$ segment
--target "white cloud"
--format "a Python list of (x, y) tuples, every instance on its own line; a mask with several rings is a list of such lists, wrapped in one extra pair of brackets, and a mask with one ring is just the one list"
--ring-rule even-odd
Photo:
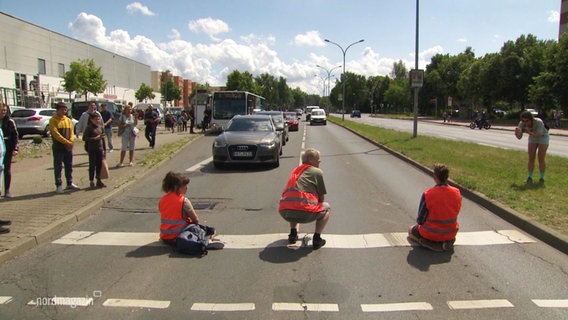
[(462, 43), (466, 43), (468, 42), (467, 38), (463, 37), (462, 38), (458, 38), (457, 41), (458, 42)]
[(325, 44), (324, 40), (320, 37), (320, 35), (318, 31), (309, 31), (303, 34), (296, 35), (294, 39), (294, 44), (300, 46), (308, 46), (323, 47)]
[(549, 14), (547, 20), (552, 23), (558, 23), (560, 20), (560, 13), (557, 11), (551, 10), (547, 13)]
[(190, 21), (188, 25), (189, 30), (195, 33), (204, 33), (208, 35), (212, 40), (219, 41), (215, 36), (221, 33), (225, 33), (230, 31), (228, 24), (221, 20), (209, 17), (206, 18)]
[[(81, 12), (69, 26), (75, 38), (107, 50), (149, 65), (152, 70), (160, 71), (169, 70), (174, 74), (202, 84), (207, 83), (213, 86), (221, 86), (225, 84), (227, 75), (234, 70), (247, 71), (256, 76), (262, 73), (268, 73), (277, 78), (284, 77), (291, 88), (299, 87), (307, 93), (322, 93), (321, 77), (324, 72), (315, 65), (320, 65), (330, 69), (341, 65), (343, 61), (331, 60), (316, 52), (308, 53), (303, 60), (297, 60), (287, 63), (281, 60), (277, 52), (268, 45), (276, 42), (273, 36), (262, 37), (250, 34), (242, 37), (238, 41), (226, 39), (211, 43), (193, 43), (183, 40), (176, 29), (172, 29), (167, 41), (159, 43), (140, 35), (130, 35), (127, 31), (119, 29), (107, 33), (101, 18)], [(368, 47), (358, 53), (353, 52), (347, 62), (346, 71), (368, 76), (386, 75), (390, 73), (395, 59), (380, 57), (378, 53)], [(195, 21), (194, 27), (211, 35), (226, 31), (229, 27), (220, 20), (205, 19), (200, 22)], [(433, 55), (444, 51), (439, 45), (426, 50), (420, 54), (420, 63), (423, 68)], [(318, 32), (307, 32), (304, 39), (319, 39)], [(332, 85), (340, 76), (342, 68), (333, 70)], [(406, 61), (407, 66), (413, 66), (413, 61)], [(316, 78), (317, 73), (320, 77)]]
[(156, 14), (150, 10), (147, 6), (145, 6), (138, 2), (134, 2), (132, 3), (127, 5), (126, 8), (129, 14), (133, 14), (137, 12), (139, 12), (144, 15), (149, 16), (155, 16)]

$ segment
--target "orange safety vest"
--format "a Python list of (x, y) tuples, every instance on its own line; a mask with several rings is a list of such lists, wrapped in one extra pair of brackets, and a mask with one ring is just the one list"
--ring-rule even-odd
[(185, 226), (192, 221), (188, 218), (187, 220), (183, 219), (182, 215), (184, 196), (174, 192), (170, 192), (161, 198), (159, 204), (159, 209), (161, 217), (160, 232), (160, 238), (164, 240), (173, 240), (179, 235)]
[(424, 193), (426, 205), (428, 209), (428, 213), (425, 223), (417, 227), (421, 236), (432, 241), (446, 241), (455, 239), (459, 226), (457, 221), (457, 217), (461, 208), (461, 194), (458, 188), (450, 186), (439, 186), (426, 190)]
[(282, 193), (279, 204), (278, 211), (287, 210), (292, 210), (312, 212), (316, 213), (323, 211), (322, 203), (319, 202), (317, 195), (299, 190), (297, 186), (297, 181), (301, 175), (307, 168), (311, 166), (310, 164), (302, 164), (294, 169), (290, 175), (289, 179)]

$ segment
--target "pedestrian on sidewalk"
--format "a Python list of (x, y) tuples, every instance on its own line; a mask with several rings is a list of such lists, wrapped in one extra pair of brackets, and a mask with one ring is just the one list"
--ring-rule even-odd
[(190, 133), (192, 134), (196, 133), (194, 132), (195, 120), (195, 112), (193, 106), (191, 106), (188, 115), (190, 123), (189, 130), (190, 128)]
[(538, 152), (538, 159), (540, 176), (539, 181), (540, 183), (544, 183), (545, 172), (546, 168), (545, 156), (549, 145), (549, 133), (545, 126), (544, 122), (539, 118), (535, 117), (530, 111), (525, 111), (521, 113), (521, 120), (515, 130), (515, 134), (518, 139), (522, 138), (523, 133), (527, 133), (529, 135), (528, 142), (528, 162), (527, 166), (528, 172), (528, 178), (526, 179), (526, 183), (533, 183), (533, 173), (535, 164), (535, 160)]
[(113, 147), (112, 133), (112, 129), (113, 113), (108, 110), (108, 106), (106, 103), (102, 103), (100, 107), (101, 108), (100, 112), (102, 119), (104, 127), (104, 134), (106, 138), (106, 143), (109, 152), (113, 152), (114, 146)]
[[(4, 158), (6, 151), (6, 147), (4, 141), (4, 139), (3, 130), (0, 130), (0, 176), (2, 175)], [(12, 225), (10, 220), (0, 220), (0, 234), (7, 233), (11, 232), (9, 228), (5, 228), (4, 226), (8, 225)]]
[(100, 124), (102, 128), (103, 126), (102, 117), (100, 113), (96, 110), (96, 105), (94, 101), (90, 101), (88, 105), (88, 109), (84, 112), (81, 115), (79, 121), (76, 126), (76, 132), (77, 136), (78, 136), (83, 133), (90, 121), (89, 120), (89, 115), (93, 113), (95, 113), (99, 115), (100, 119)]
[(434, 187), (430, 188), (423, 192), (420, 202), (417, 220), (417, 224), (410, 227), (408, 233), (408, 238), (433, 251), (451, 251), (459, 228), (457, 220), (458, 215), (461, 209), (462, 201), (461, 193), (459, 189), (448, 184), (449, 172), (449, 168), (442, 164), (435, 164), (433, 172), (433, 178), (436, 184)]
[(49, 122), (49, 127), (52, 137), (53, 143), (52, 148), (55, 183), (56, 187), (56, 193), (60, 194), (64, 192), (62, 185), (62, 177), (61, 177), (63, 166), (65, 167), (65, 176), (67, 184), (66, 190), (76, 190), (80, 189), (77, 185), (73, 183), (72, 171), (73, 161), (73, 151), (75, 136), (73, 132), (73, 125), (71, 119), (67, 115), (67, 105), (61, 102), (56, 105), (56, 113), (51, 118)]
[(138, 130), (136, 127), (138, 122), (137, 117), (132, 114), (132, 107), (130, 104), (125, 107), (121, 116), (119, 120), (119, 131), (122, 141), (122, 145), (120, 157), (120, 161), (117, 167), (122, 167), (124, 166), (123, 162), (127, 151), (129, 151), (129, 166), (134, 166), (133, 160), (134, 158), (135, 142), (137, 135), (136, 131)]
[(159, 119), (158, 113), (154, 110), (152, 105), (149, 105), (144, 115), (145, 132), (145, 136), (151, 148), (155, 147), (156, 136), (156, 132)]
[(0, 101), (0, 124), (3, 135), (3, 141), (5, 144), (6, 151), (3, 162), (4, 184), (4, 197), (11, 198), (12, 196), (10, 192), (12, 174), (11, 176), (11, 170), (12, 158), (18, 154), (18, 146), (19, 142), (17, 129), (14, 121), (11, 117), (7, 105)]
[(329, 219), (331, 209), (329, 203), (323, 201), (326, 191), (322, 170), (319, 169), (320, 159), (320, 152), (312, 147), (304, 151), (301, 156), (302, 164), (294, 169), (291, 173), (282, 193), (278, 210), (283, 219), (289, 222), (290, 230), (288, 237), (288, 244), (294, 244), (298, 239), (298, 225), (301, 223), (309, 223), (315, 221), (315, 230), (313, 240), (313, 249), (316, 250), (325, 245), (326, 241), (320, 237)]
[[(87, 147), (89, 162), (89, 168), (88, 170), (91, 189), (95, 187), (100, 188), (107, 187), (101, 180), (101, 175), (100, 177), (103, 159), (106, 155), (104, 139), (104, 129), (99, 125), (101, 120), (98, 114), (92, 112), (89, 117), (89, 123), (86, 128), (83, 135), (83, 141), (87, 142)], [(95, 185), (94, 180), (95, 176), (97, 180)]]

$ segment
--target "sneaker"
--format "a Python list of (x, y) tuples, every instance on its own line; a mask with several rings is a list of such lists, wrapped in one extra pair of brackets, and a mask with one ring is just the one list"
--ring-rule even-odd
[(2, 226), (11, 225), (11, 221), (9, 220), (0, 220), (0, 226)]
[(0, 227), (0, 234), (9, 233), (10, 231), (10, 229), (8, 228)]
[(107, 186), (103, 183), (103, 182), (99, 180), (98, 182), (97, 180), (96, 187), (99, 188), (103, 188)]
[(326, 244), (326, 240), (321, 238), (317, 239), (313, 239), (313, 243), (312, 241), (313, 246), (313, 250), (317, 250), (322, 247)]
[(76, 185), (73, 183), (71, 183), (67, 185), (66, 190), (79, 190), (80, 188)]
[(94, 188), (95, 186), (95, 185), (94, 181), (90, 181), (90, 188)]
[(4, 196), (4, 197), (8, 198), (12, 198), (13, 197), (10, 192), (6, 192)]
[(56, 191), (54, 191), (58, 194), (63, 194), (64, 192), (63, 188), (61, 187), (63, 186), (57, 186), (56, 189)]
[(539, 183), (544, 184), (545, 181), (544, 178), (540, 178), (539, 181)]
[(111, 153), (115, 150), (113, 149), (111, 149), (110, 148), (109, 153)]
[(290, 234), (288, 236), (288, 244), (295, 244), (298, 239), (299, 239), (297, 234), (294, 235)]
[(452, 251), (454, 247), (454, 244), (455, 240), (450, 240), (452, 241), (444, 241), (442, 244), (442, 250), (445, 251)]
[(132, 163), (131, 161), (129, 164), (130, 167), (133, 167), (134, 165), (133, 161)]
[(116, 165), (117, 168), (121, 168), (125, 166), (124, 165), (123, 163), (120, 163)]
[(420, 245), (433, 251), (439, 252), (443, 251), (442, 244), (441, 242), (436, 242), (421, 238), (419, 242), (420, 244)]
[(533, 181), (532, 177), (528, 177), (526, 180), (527, 185), (528, 184), (533, 183)]

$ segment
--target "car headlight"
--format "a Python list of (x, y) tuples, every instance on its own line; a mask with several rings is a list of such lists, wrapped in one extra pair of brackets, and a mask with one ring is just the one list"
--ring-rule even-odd
[(213, 147), (216, 148), (225, 148), (227, 147), (227, 143), (223, 142), (224, 141), (219, 141), (215, 140), (213, 144)]
[(276, 147), (276, 142), (272, 141), (273, 142), (264, 143), (260, 143), (259, 146), (260, 148), (271, 149)]

